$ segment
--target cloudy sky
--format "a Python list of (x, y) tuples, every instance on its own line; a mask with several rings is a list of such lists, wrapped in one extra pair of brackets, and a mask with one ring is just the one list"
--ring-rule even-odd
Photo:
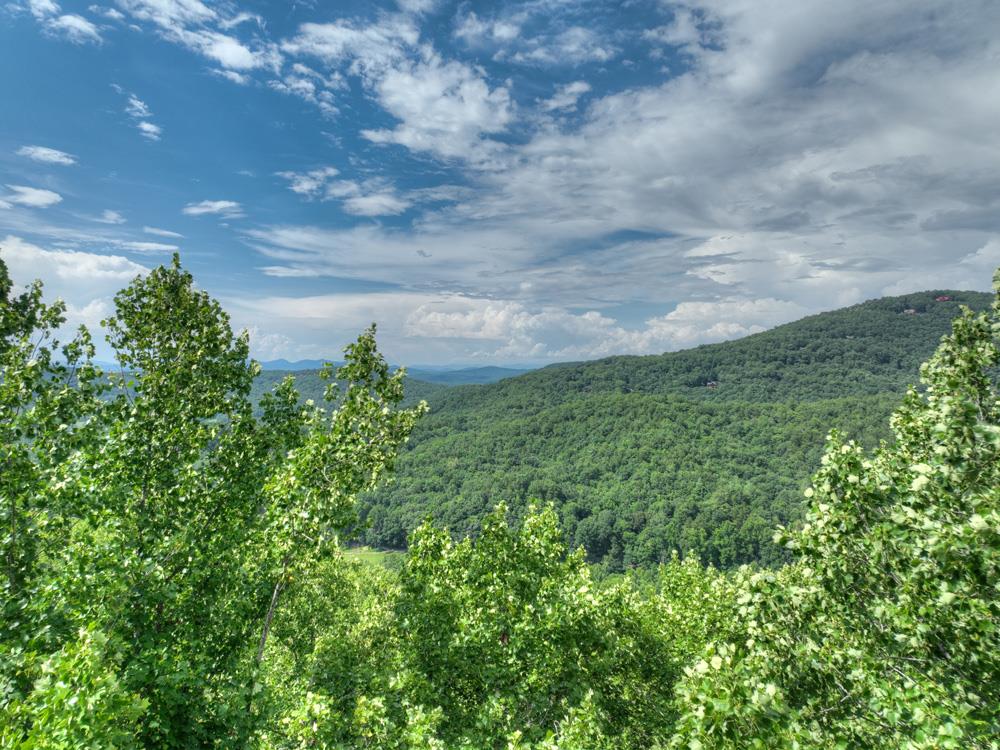
[(986, 289), (1000, 256), (1000, 4), (993, 0), (690, 0), (448, 2), (444, 0), (218, 2), (195, 0), (108, 0), (107, 4), (53, 0), (20, 0), (0, 6), (0, 252), (18, 282), (41, 276), (52, 293), (67, 299), (73, 321), (95, 324), (109, 312), (113, 291), (179, 249), (184, 263), (251, 333), (255, 355), (265, 359), (333, 356), (368, 323), (379, 321), (381, 345), (393, 361), (412, 364), (531, 363), (670, 350), (744, 335), (811, 313), (878, 296), (930, 288)]

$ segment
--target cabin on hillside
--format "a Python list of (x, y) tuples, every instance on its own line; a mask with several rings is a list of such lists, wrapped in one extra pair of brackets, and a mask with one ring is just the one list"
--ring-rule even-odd
[(705, 387), (709, 388), (710, 389), (714, 389), (718, 387), (718, 383), (715, 380), (711, 380), (706, 382)]
[(942, 295), (935, 297), (935, 301), (938, 302), (945, 302), (952, 301), (952, 297), (948, 295)]
[(903, 310), (902, 314), (907, 315), (917, 315), (918, 313), (917, 309), (912, 308), (908, 308), (904, 310)]

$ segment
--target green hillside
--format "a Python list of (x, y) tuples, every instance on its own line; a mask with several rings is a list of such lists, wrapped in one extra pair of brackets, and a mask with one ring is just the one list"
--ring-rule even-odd
[(770, 540), (776, 524), (793, 521), (801, 514), (801, 491), (821, 457), (826, 433), (833, 425), (871, 445), (888, 436), (887, 417), (908, 384), (916, 382), (919, 363), (930, 355), (962, 304), (983, 310), (992, 298), (987, 294), (940, 290), (876, 300), (810, 317), (740, 340), (655, 356), (610, 358), (593, 362), (557, 365), (485, 386), (461, 386), (430, 394), (432, 412), (422, 420), (397, 465), (395, 481), (365, 498), (366, 542), (379, 547), (403, 547), (409, 532), (427, 515), (449, 526), (455, 535), (476, 534), (481, 518), (500, 500), (520, 512), (532, 498), (556, 502), (568, 539), (610, 570), (652, 565), (668, 558), (672, 550), (692, 551), (724, 567), (752, 560), (774, 563), (783, 557)]

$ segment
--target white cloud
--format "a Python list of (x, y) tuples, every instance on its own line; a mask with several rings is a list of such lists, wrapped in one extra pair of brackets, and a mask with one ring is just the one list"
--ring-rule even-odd
[(439, 5), (439, 0), (396, 0), (397, 4), (402, 11), (409, 13), (417, 14), (429, 12), (435, 9)]
[(161, 139), (162, 129), (153, 123), (146, 121), (139, 121), (136, 126), (142, 135), (146, 138), (153, 141), (158, 141)]
[(344, 87), (344, 83), (338, 74), (325, 77), (302, 63), (294, 63), (286, 74), (279, 80), (272, 80), (268, 84), (272, 89), (291, 95), (296, 96), (316, 106), (326, 117), (333, 118), (338, 114), (339, 110), (335, 103), (335, 95), (333, 91)]
[(4, 196), (3, 200), (7, 203), (34, 208), (46, 208), (54, 205), (62, 201), (62, 196), (55, 192), (49, 190), (34, 188), (27, 186), (7, 184), (6, 186), (11, 192)]
[(300, 26), (297, 35), (281, 44), (281, 50), (290, 55), (315, 57), (329, 64), (350, 63), (353, 73), (376, 77), (391, 66), (405, 59), (408, 48), (414, 48), (419, 39), (419, 31), (411, 18), (404, 16), (388, 16), (373, 24), (362, 26), (343, 20), (325, 24), (307, 23)]
[[(94, 285), (103, 293), (115, 292), (138, 275), (146, 272), (148, 268), (119, 255), (110, 255), (67, 249), (47, 250), (12, 235), (8, 235), (0, 241), (0, 254), (11, 269), (12, 276), (24, 283), (38, 276), (47, 283), (62, 284)], [(138, 250), (147, 243), (125, 243), (118, 243), (124, 248)], [(174, 246), (158, 246), (159, 251), (176, 250)], [(66, 286), (61, 285), (60, 292), (61, 297)]]
[(96, 25), (79, 15), (75, 14), (61, 14), (60, 5), (52, 0), (28, 0), (28, 9), (39, 23), (46, 34), (55, 37), (63, 38), (75, 44), (93, 43), (98, 44), (103, 41)]
[(60, 13), (60, 6), (52, 0), (28, 0), (28, 7), (33, 16), (37, 19), (42, 19)]
[(124, 112), (135, 121), (135, 126), (142, 136), (152, 141), (160, 141), (162, 134), (162, 128), (151, 121), (152, 112), (149, 106), (135, 94), (127, 92), (116, 84), (111, 84), (117, 93), (128, 96)]
[(389, 215), (397, 215), (404, 212), (411, 205), (409, 201), (399, 196), (389, 189), (379, 192), (363, 193), (349, 197), (344, 201), (344, 210), (348, 213), (355, 215), (371, 217)]
[(152, 113), (147, 104), (133, 94), (129, 94), (126, 106), (126, 113), (137, 119), (145, 119), (151, 117)]
[(264, 27), (264, 20), (260, 15), (243, 12), (239, 12), (233, 17), (220, 21), (220, 27), (227, 30), (234, 28), (244, 23), (250, 23), (255, 24), (259, 27)]
[[(580, 8), (572, 3), (535, 3), (513, 8), (505, 8), (492, 17), (482, 17), (471, 11), (457, 19), (453, 35), (475, 49), (492, 50), (495, 60), (535, 66), (574, 66), (589, 63), (604, 63), (615, 57), (619, 51), (599, 29), (601, 24), (596, 24), (596, 29), (569, 22)], [(539, 33), (535, 33), (534, 28), (544, 29)]]
[(670, 24), (647, 30), (643, 33), (643, 37), (652, 42), (685, 48), (700, 46), (710, 39), (710, 31), (700, 27), (698, 20), (690, 8), (673, 7), (674, 16)]
[(552, 36), (543, 36), (525, 40), (511, 52), (504, 50), (497, 54), (499, 59), (508, 59), (515, 63), (543, 65), (576, 65), (593, 62), (606, 62), (618, 55), (618, 49), (593, 30), (579, 26), (573, 26)]
[(217, 29), (231, 30), (249, 21), (260, 21), (259, 17), (242, 11), (228, 17), (198, 0), (118, 0), (118, 5), (135, 19), (153, 24), (161, 35), (168, 40), (186, 47), (231, 70), (240, 71), (267, 69), (277, 72), (281, 66), (281, 55), (276, 46), (260, 39), (242, 40)]
[(173, 231), (147, 226), (143, 226), (143, 232), (157, 236), (171, 238), (183, 238), (184, 235)]
[(641, 328), (627, 328), (614, 318), (595, 310), (576, 314), (554, 306), (531, 310), (522, 303), (506, 300), (490, 300), (456, 296), (423, 304), (406, 317), (405, 332), (410, 337), (461, 339), (483, 342), (474, 352), (474, 356), (492, 359), (517, 358), (540, 360), (592, 358), (622, 353), (650, 354), (735, 338), (758, 332), (801, 316), (804, 309), (795, 304), (772, 299), (729, 299), (711, 302), (685, 302), (667, 315), (647, 320)]
[[(411, 198), (400, 194), (387, 182), (380, 180), (371, 180), (359, 183), (355, 181), (334, 179), (340, 171), (333, 167), (324, 167), (304, 172), (283, 171), (276, 174), (289, 182), (289, 189), (298, 194), (312, 199), (333, 200), (340, 200), (346, 213), (369, 217), (401, 214), (412, 205), (417, 196)], [(433, 195), (419, 196), (422, 200), (434, 200)]]
[(418, 152), (430, 152), (442, 158), (461, 158), (474, 161), (486, 158), (494, 149), (495, 144), (483, 136), (504, 131), (514, 116), (509, 88), (505, 85), (490, 88), (480, 72), (463, 63), (441, 60), (436, 54), (428, 53), (422, 62), (388, 71), (377, 83), (375, 89), (380, 105), (401, 122), (394, 129), (362, 130), (362, 135), (373, 142), (398, 144)]
[(75, 156), (59, 150), (47, 147), (34, 145), (19, 147), (17, 154), (42, 163), (62, 165), (73, 165), (77, 163)]
[(120, 22), (125, 20), (126, 16), (118, 10), (114, 8), (106, 7), (94, 4), (89, 6), (88, 10), (96, 15), (100, 15), (113, 21)]
[(199, 0), (118, 0), (118, 5), (137, 19), (151, 22), (164, 29), (182, 28), (188, 25), (200, 25), (217, 19), (217, 13)]
[(542, 108), (547, 111), (566, 110), (576, 110), (579, 98), (591, 90), (591, 86), (586, 81), (576, 81), (560, 87), (551, 98), (540, 102)]
[(103, 41), (96, 25), (81, 16), (74, 14), (65, 14), (47, 20), (44, 24), (45, 30), (52, 35), (62, 37), (76, 44), (94, 43), (98, 44)]
[(119, 255), (108, 255), (72, 250), (49, 250), (30, 243), (17, 236), (9, 235), (0, 240), (0, 255), (8, 267), (13, 281), (17, 284), (27, 284), (39, 277), (44, 283), (46, 296), (49, 300), (59, 297), (67, 301), (67, 324), (64, 328), (64, 336), (70, 335), (75, 327), (81, 324), (95, 326), (112, 310), (110, 297), (137, 276), (147, 273), (147, 268)]
[[(454, 60), (444, 60), (428, 45), (419, 45), (420, 34), (411, 17), (404, 15), (384, 15), (375, 23), (364, 26), (341, 20), (327, 24), (302, 24), (297, 35), (281, 44), (282, 50), (288, 55), (316, 57), (332, 69), (344, 68), (348, 74), (357, 75), (379, 105), (400, 122), (395, 128), (363, 129), (362, 136), (375, 143), (401, 145), (416, 152), (428, 152), (439, 157), (483, 161), (497, 145), (484, 137), (505, 130), (513, 118), (513, 107), (508, 84), (491, 86), (482, 70)], [(333, 86), (323, 87), (309, 68), (299, 65), (310, 73), (295, 69), (282, 80), (270, 83), (274, 88), (298, 95), (332, 114), (337, 112), (330, 89), (342, 85), (338, 77)]]
[(219, 76), (239, 85), (245, 85), (249, 84), (251, 80), (250, 76), (231, 70), (216, 70), (212, 70), (213, 73)]
[(486, 20), (482, 19), (474, 12), (470, 12), (460, 19), (455, 28), (454, 35), (469, 44), (475, 46), (480, 46), (490, 43), (500, 43), (509, 42), (517, 38), (521, 30), (520, 25), (510, 20), (496, 19)]
[(129, 250), (140, 253), (155, 254), (160, 253), (177, 252), (180, 248), (176, 245), (152, 242), (132, 241), (122, 242), (120, 246)]
[(108, 209), (105, 209), (99, 217), (95, 217), (93, 220), (99, 223), (108, 224), (114, 224), (114, 225), (126, 223), (126, 220), (120, 212)]
[(331, 166), (327, 166), (305, 172), (283, 171), (276, 175), (290, 181), (289, 189), (297, 194), (310, 197), (319, 197), (324, 194), (329, 181), (339, 174), (339, 170)]
[(264, 361), (282, 358), (292, 353), (295, 348), (295, 343), (291, 337), (282, 334), (265, 332), (257, 326), (251, 326), (248, 330), (251, 356)]
[(238, 218), (244, 215), (241, 203), (229, 200), (204, 200), (196, 203), (190, 203), (184, 206), (182, 213), (186, 215), (196, 216), (207, 215), (216, 215), (226, 218)]

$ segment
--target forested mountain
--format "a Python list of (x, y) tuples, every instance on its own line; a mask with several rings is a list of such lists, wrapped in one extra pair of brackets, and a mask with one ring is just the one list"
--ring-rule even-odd
[(428, 382), (449, 385), (482, 384), (493, 383), (529, 372), (529, 370), (504, 367), (485, 366), (481, 367), (473, 367), (451, 370), (443, 370), (407, 367), (407, 372), (413, 378)]
[(421, 421), (397, 466), (395, 481), (363, 499), (362, 508), (368, 524), (365, 541), (378, 546), (403, 547), (409, 532), (426, 516), (448, 525), (456, 537), (477, 532), (481, 518), (498, 502), (508, 502), (516, 515), (533, 499), (555, 502), (569, 543), (586, 547), (591, 560), (613, 571), (663, 562), (673, 550), (694, 551), (707, 561), (726, 566), (750, 561), (777, 562), (783, 555), (770, 540), (775, 524), (792, 522), (802, 514), (801, 492), (820, 457), (829, 428), (840, 428), (870, 447), (889, 435), (886, 418), (906, 386), (917, 381), (919, 363), (931, 354), (962, 304), (981, 311), (991, 300), (988, 294), (940, 290), (876, 300), (810, 317), (744, 339), (656, 356), (610, 358), (592, 362), (556, 365), (486, 386), (464, 386), (426, 394), (433, 410)]

